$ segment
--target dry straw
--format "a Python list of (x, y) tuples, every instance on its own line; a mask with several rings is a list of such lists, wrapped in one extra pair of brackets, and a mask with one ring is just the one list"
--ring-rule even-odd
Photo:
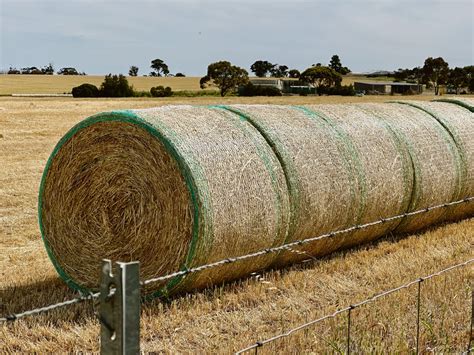
[[(459, 186), (458, 194), (456, 199), (462, 199), (467, 197), (474, 196), (474, 113), (467, 109), (461, 105), (457, 106), (446, 102), (425, 102), (407, 101), (403, 103), (423, 110), (439, 122), (455, 144), (456, 148), (452, 150), (457, 159)], [(474, 214), (474, 203), (451, 207), (446, 219), (457, 219)]]
[[(89, 118), (71, 129), (55, 148), (46, 167), (40, 189), (39, 208), (40, 227), (47, 250), (57, 270), (69, 285), (77, 289), (96, 289), (99, 281), (99, 266), (102, 258), (124, 261), (137, 260), (141, 262), (141, 278), (147, 279), (227, 258), (254, 252), (298, 239), (302, 239), (413, 210), (455, 200), (473, 192), (472, 170), (473, 162), (472, 126), (465, 132), (457, 114), (450, 115), (450, 105), (437, 103), (430, 107), (441, 119), (417, 107), (399, 104), (359, 105), (323, 105), (307, 107), (275, 106), (216, 106), (208, 107), (170, 106), (153, 109), (104, 113)], [(370, 240), (396, 229), (403, 231), (414, 230), (442, 220), (446, 215), (433, 211), (426, 216), (378, 225), (366, 230), (302, 246), (298, 253), (270, 254), (194, 274), (184, 278), (177, 277), (166, 284), (152, 284), (144, 291), (158, 295), (197, 288), (241, 277), (272, 265), (283, 265), (300, 260), (308, 255), (323, 255), (340, 248)], [(450, 211), (452, 217), (472, 213), (464, 211)]]

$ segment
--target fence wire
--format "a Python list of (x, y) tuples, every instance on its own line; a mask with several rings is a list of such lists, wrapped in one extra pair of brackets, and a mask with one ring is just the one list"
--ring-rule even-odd
[[(410, 287), (415, 284), (419, 284), (424, 281), (443, 274), (452, 270), (474, 263), (474, 258), (472, 258), (463, 262), (446, 268), (426, 276), (417, 279), (400, 286), (385, 291), (375, 295), (360, 302), (353, 304), (317, 319), (304, 323), (285, 332), (266, 339), (258, 341), (247, 347), (236, 352), (236, 355), (261, 347), (266, 344), (277, 340), (283, 338), (290, 336), (294, 333), (330, 318), (333, 318), (342, 313), (347, 312), (364, 305), (375, 301), (380, 298)], [(418, 296), (418, 301), (417, 305), (419, 305), (419, 293)], [(350, 330), (348, 330), (348, 335), (350, 334)]]
[[(178, 276), (183, 276), (227, 264), (232, 263), (267, 254), (279, 252), (285, 250), (299, 254), (303, 254), (308, 256), (314, 260), (314, 257), (305, 252), (295, 250), (292, 247), (303, 245), (319, 240), (327, 238), (331, 238), (337, 235), (347, 233), (358, 230), (404, 218), (429, 212), (436, 209), (444, 208), (474, 201), (474, 197), (468, 197), (461, 200), (437, 205), (414, 211), (378, 220), (373, 222), (357, 225), (344, 229), (331, 232), (315, 237), (300, 240), (292, 242), (276, 247), (269, 248), (252, 253), (236, 257), (223, 259), (219, 261), (180, 271), (170, 274), (150, 279), (140, 282), (141, 287), (157, 282), (168, 280)], [(96, 292), (85, 295), (65, 301), (25, 311), (20, 313), (10, 314), (0, 318), (0, 323), (13, 322), (24, 317), (35, 315), (82, 302), (87, 300), (91, 300), (99, 297), (100, 293)], [(323, 317), (321, 320), (335, 316), (349, 309), (347, 308), (335, 312), (333, 315)], [(309, 325), (313, 324), (319, 320), (311, 321)], [(377, 298), (382, 296), (373, 296)]]
[(255, 252), (240, 256), (224, 259), (211, 263), (183, 270), (170, 274), (153, 278), (151, 278), (141, 282), (142, 286), (157, 282), (164, 281), (180, 276), (185, 276), (189, 274), (199, 272), (207, 269), (214, 268), (224, 265), (260, 256), (267, 254), (280, 252), (285, 250), (294, 251), (291, 247), (299, 246), (320, 240), (334, 237), (337, 235), (347, 233), (396, 220), (429, 212), (437, 209), (444, 208), (474, 201), (474, 197), (469, 197), (464, 199), (452, 202), (441, 204), (411, 212), (409, 212), (386, 218), (382, 218), (376, 221), (363, 224), (355, 225), (351, 227), (323, 234), (319, 236), (295, 241), (276, 247), (268, 248)]
[(60, 302), (46, 306), (33, 309), (19, 313), (14, 313), (0, 318), (0, 323), (9, 322), (13, 322), (24, 317), (35, 315), (46, 312), (56, 309), (75, 304), (88, 300), (92, 300), (98, 297), (101, 294), (98, 292), (96, 293), (92, 293), (88, 295), (75, 298), (61, 302)]

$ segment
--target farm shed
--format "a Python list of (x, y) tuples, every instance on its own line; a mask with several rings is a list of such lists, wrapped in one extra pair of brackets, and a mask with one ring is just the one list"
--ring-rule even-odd
[(421, 85), (409, 83), (393, 82), (354, 82), (354, 89), (359, 92), (364, 92), (368, 94), (374, 93), (379, 94), (401, 94), (409, 92), (420, 94), (423, 90)]
[(267, 79), (250, 79), (249, 82), (255, 86), (272, 87), (276, 88), (282, 91), (283, 89), (283, 81), (280, 79), (273, 79), (269, 78)]
[[(221, 260), (259, 251), (380, 219), (470, 197), (473, 191), (474, 148), (469, 137), (474, 136), (474, 114), (465, 108), (449, 103), (424, 104), (411, 102), (356, 105), (273, 106), (269, 105), (199, 106), (168, 106), (151, 109), (107, 112), (93, 116), (73, 127), (57, 145), (46, 166), (40, 188), (39, 203), (40, 227), (47, 251), (59, 274), (71, 287), (83, 290), (97, 288), (101, 258), (125, 261), (138, 260), (141, 264), (141, 278), (147, 279)], [(474, 212), (473, 203), (430, 211), (416, 218), (410, 216), (306, 244), (297, 247), (298, 252), (262, 253), (257, 256), (165, 282), (151, 285), (144, 291), (158, 296), (202, 287), (238, 278), (268, 267), (290, 264), (310, 255), (320, 256), (342, 248), (372, 240), (392, 231), (413, 231), (447, 219), (471, 216)]]

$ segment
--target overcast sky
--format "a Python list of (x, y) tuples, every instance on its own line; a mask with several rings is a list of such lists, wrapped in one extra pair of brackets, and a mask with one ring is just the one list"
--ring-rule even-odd
[(418, 0), (356, 0), (270, 1), (266, 0), (240, 1), (174, 1), (50, 0), (0, 0), (1, 52), (0, 68), (32, 66), (43, 66), (52, 62), (56, 68), (72, 66), (89, 74), (127, 73), (130, 65), (138, 65), (140, 74), (148, 73), (151, 59), (162, 58), (169, 66), (171, 73), (182, 72), (188, 75), (202, 76), (210, 62), (228, 60), (247, 69), (256, 60), (261, 59), (303, 70), (315, 62), (328, 63), (332, 54), (339, 54), (343, 63), (355, 72), (363, 72), (381, 69), (393, 70), (402, 67), (420, 66), (427, 56), (443, 56), (452, 67), (474, 64), (474, 0), (448, 0), (440, 1)]

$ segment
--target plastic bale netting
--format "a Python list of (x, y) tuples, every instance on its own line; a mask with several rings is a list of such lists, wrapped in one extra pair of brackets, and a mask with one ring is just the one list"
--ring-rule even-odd
[[(387, 217), (401, 214), (406, 212), (411, 202), (411, 196), (414, 184), (413, 173), (413, 168), (410, 155), (404, 144), (390, 126), (382, 120), (378, 119), (371, 110), (365, 110), (358, 106), (346, 104), (348, 105), (311, 105), (306, 107), (310, 112), (334, 126), (346, 137), (354, 152), (354, 158), (358, 160), (362, 175), (361, 184), (357, 187), (364, 195), (362, 209), (357, 223), (367, 223)], [(399, 220), (372, 227), (346, 235), (342, 242), (344, 246), (356, 245), (362, 242), (372, 240), (395, 229), (400, 224)]]
[[(412, 106), (396, 103), (389, 104), (361, 104), (360, 107), (371, 112), (391, 127), (406, 148), (411, 158), (414, 172), (414, 186), (412, 192), (411, 202), (407, 212), (413, 211), (455, 200), (460, 195), (462, 178), (462, 160), (455, 142), (446, 130), (439, 122), (426, 112)], [(411, 232), (442, 221), (448, 216), (446, 209), (440, 209), (418, 216), (413, 216), (405, 218), (396, 230), (400, 232)]]
[[(451, 103), (443, 102), (407, 101), (402, 103), (413, 106), (425, 111), (438, 121), (445, 129), (449, 134), (455, 143), (459, 154), (460, 166), (460, 185), (459, 194), (456, 199), (459, 200), (469, 197), (474, 196), (474, 113), (462, 106), (458, 106)], [(474, 201), (457, 206), (449, 207), (449, 212), (446, 217), (447, 219), (454, 220), (462, 218), (474, 214)]]
[(453, 98), (449, 98), (437, 99), (433, 101), (440, 102), (446, 102), (458, 105), (463, 107), (471, 111), (472, 112), (474, 112), (474, 98), (467, 98), (451, 97)]
[[(404, 104), (361, 104), (357, 105), (320, 105), (304, 107), (262, 105), (200, 106), (169, 106), (151, 109), (102, 113), (88, 118), (74, 127), (60, 140), (47, 163), (40, 188), (38, 212), (41, 232), (48, 253), (59, 274), (71, 287), (84, 291), (98, 289), (101, 260), (107, 258), (116, 261), (140, 261), (141, 281), (205, 264), (254, 252), (411, 211), (455, 200), (472, 190), (469, 168), (474, 158), (469, 152), (471, 145), (460, 121), (449, 119), (451, 126), (459, 130), (460, 142), (456, 141), (448, 126), (422, 109)], [(309, 243), (279, 253), (270, 253), (145, 286), (144, 293), (153, 296), (164, 296), (239, 278), (274, 265), (280, 266), (329, 253), (339, 248), (369, 241), (393, 230), (412, 231), (440, 221), (448, 215), (446, 208)]]
[[(56, 269), (70, 286), (80, 289), (92, 289), (98, 286), (98, 272), (102, 258), (123, 261), (139, 260), (142, 280), (215, 261), (228, 257), (247, 253), (282, 244), (287, 234), (289, 211), (289, 203), (284, 174), (273, 152), (253, 126), (226, 110), (201, 107), (180, 106), (143, 110), (103, 113), (85, 120), (69, 131), (56, 147), (45, 169), (40, 192), (39, 211), (40, 224), (45, 244)], [(206, 286), (212, 282), (241, 277), (271, 264), (277, 255), (269, 254), (264, 256), (191, 275), (184, 279), (176, 278), (165, 284), (153, 284), (144, 292), (162, 295), (181, 290)]]
[[(232, 105), (225, 107), (252, 123), (266, 139), (280, 161), (286, 176), (290, 197), (291, 207), (290, 227), (286, 242), (308, 238), (346, 227), (357, 223), (363, 204), (364, 195), (359, 187), (362, 183), (363, 175), (354, 152), (350, 150), (350, 142), (333, 127), (300, 107), (264, 105)], [(340, 246), (342, 238), (330, 238), (300, 246), (290, 251), (281, 253), (276, 263), (282, 265), (304, 259), (310, 255), (314, 256), (327, 254)]]

